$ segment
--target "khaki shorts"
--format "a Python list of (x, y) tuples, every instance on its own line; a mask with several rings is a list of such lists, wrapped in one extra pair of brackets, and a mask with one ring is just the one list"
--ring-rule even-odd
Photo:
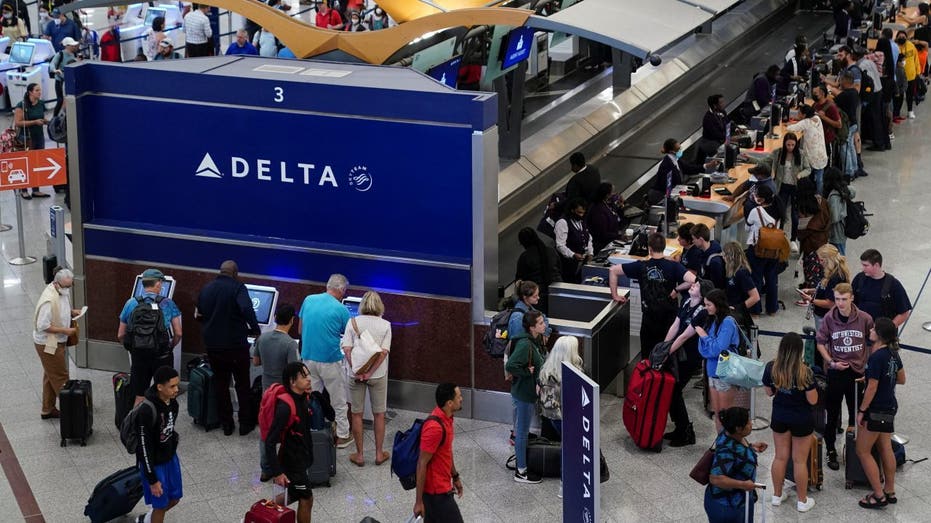
[(362, 382), (352, 379), (348, 379), (349, 383), (351, 409), (351, 413), (358, 414), (362, 413), (364, 409), (365, 391), (368, 389), (373, 413), (384, 413), (387, 409), (387, 387), (388, 379), (386, 373), (383, 377)]

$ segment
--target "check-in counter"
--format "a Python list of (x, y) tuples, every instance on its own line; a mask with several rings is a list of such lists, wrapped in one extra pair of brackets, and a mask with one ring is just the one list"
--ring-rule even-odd
[[(613, 300), (608, 287), (562, 283), (554, 283), (549, 288), (549, 325), (557, 329), (560, 335), (569, 335), (578, 337), (586, 374), (598, 383), (603, 392), (614, 391), (620, 396), (626, 389), (625, 371), (630, 372), (630, 306)], [(623, 296), (627, 291), (619, 290)]]

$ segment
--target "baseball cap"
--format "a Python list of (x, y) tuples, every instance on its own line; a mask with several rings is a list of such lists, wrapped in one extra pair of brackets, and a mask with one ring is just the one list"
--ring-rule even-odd
[(57, 17), (61, 16), (61, 12), (59, 8), (54, 8), (51, 12), (51, 16), (53, 17)]
[(150, 268), (145, 270), (142, 274), (142, 279), (149, 279), (160, 280), (164, 281), (165, 277), (163, 273), (159, 270), (154, 268)]
[(767, 177), (771, 176), (771, 168), (766, 164), (757, 164), (749, 169), (748, 172), (759, 177)]
[(66, 37), (62, 39), (61, 44), (63, 46), (70, 46), (79, 45), (79, 42), (70, 37)]
[(173, 46), (173, 41), (172, 43), (171, 39), (166, 37), (160, 41), (159, 46), (164, 47), (168, 47)]

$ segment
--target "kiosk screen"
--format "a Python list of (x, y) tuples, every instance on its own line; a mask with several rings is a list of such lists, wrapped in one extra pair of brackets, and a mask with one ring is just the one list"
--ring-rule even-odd
[(149, 7), (146, 12), (146, 16), (144, 22), (145, 27), (151, 27), (154, 19), (157, 17), (165, 18), (167, 13), (166, 9), (161, 8), (157, 8)]
[(258, 323), (263, 326), (271, 324), (273, 319), (273, 314), (279, 292), (274, 288), (247, 284), (246, 285)]
[(13, 44), (8, 62), (12, 64), (16, 64), (28, 66), (32, 65), (34, 52), (35, 52), (35, 45), (33, 44), (22, 42), (17, 42)]
[(361, 302), (361, 298), (355, 297), (347, 297), (341, 302), (346, 306), (350, 313), (350, 317), (355, 317), (359, 315), (359, 309)]
[[(163, 280), (160, 295), (165, 298), (169, 298), (172, 296), (173, 286), (175, 282), (171, 277), (166, 276), (166, 280)], [(137, 275), (135, 281), (132, 297), (138, 297), (143, 295), (143, 284), (141, 275)]]

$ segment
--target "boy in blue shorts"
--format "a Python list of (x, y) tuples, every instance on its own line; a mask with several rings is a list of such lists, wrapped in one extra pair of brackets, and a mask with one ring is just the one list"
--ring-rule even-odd
[(138, 516), (137, 523), (162, 523), (168, 510), (176, 506), (183, 494), (180, 464), (177, 454), (178, 435), (175, 428), (179, 410), (179, 405), (175, 398), (178, 394), (180, 379), (177, 371), (169, 366), (161, 366), (154, 373), (154, 383), (145, 393), (146, 404), (139, 407), (137, 432), (138, 436), (137, 461), (142, 479), (145, 503), (152, 508), (147, 514)]

